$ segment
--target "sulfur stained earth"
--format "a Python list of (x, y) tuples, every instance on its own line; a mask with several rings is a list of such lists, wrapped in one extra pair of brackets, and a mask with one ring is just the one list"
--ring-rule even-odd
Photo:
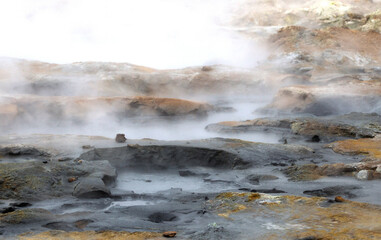
[(380, 206), (344, 200), (343, 202), (337, 202), (331, 199), (316, 197), (303, 197), (284, 195), (286, 196), (276, 196), (264, 194), (252, 193), (237, 193), (227, 192), (219, 195), (214, 199), (207, 202), (208, 208), (221, 217), (238, 224), (243, 221), (252, 221), (253, 225), (263, 225), (267, 227), (269, 232), (261, 235), (257, 235), (253, 238), (249, 238), (250, 234), (256, 234), (254, 226), (252, 230), (250, 225), (245, 226), (247, 229), (240, 234), (237, 238), (246, 239), (321, 239), (327, 240), (348, 239), (381, 239), (381, 224), (379, 220), (381, 216), (381, 210)]

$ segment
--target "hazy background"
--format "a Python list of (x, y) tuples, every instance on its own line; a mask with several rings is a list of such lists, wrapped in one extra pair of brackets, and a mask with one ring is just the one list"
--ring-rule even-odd
[(188, 66), (211, 64), (222, 64), (245, 67), (252, 67), (259, 60), (265, 58), (265, 52), (251, 40), (245, 38), (226, 28), (230, 19), (230, 11), (241, 1), (223, 0), (73, 0), (1, 0), (0, 5), (0, 28), (2, 32), (0, 40), (0, 56), (30, 59), (58, 63), (67, 63), (79, 61), (100, 61), (125, 62), (157, 68), (180, 68)]

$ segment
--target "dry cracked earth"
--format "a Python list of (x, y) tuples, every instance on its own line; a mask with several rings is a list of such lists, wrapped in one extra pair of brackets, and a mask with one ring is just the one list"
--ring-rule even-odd
[(291, 4), (280, 0), (247, 1), (236, 7), (229, 29), (259, 42), (270, 52), (269, 56), (254, 68), (242, 68), (219, 65), (189, 67), (184, 69), (159, 70), (125, 63), (85, 62), (61, 65), (17, 59), (1, 58), (0, 71), (0, 239), (36, 240), (41, 239), (264, 239), (316, 240), (381, 239), (381, 1), (352, 0), (332, 1), (295, 1)]

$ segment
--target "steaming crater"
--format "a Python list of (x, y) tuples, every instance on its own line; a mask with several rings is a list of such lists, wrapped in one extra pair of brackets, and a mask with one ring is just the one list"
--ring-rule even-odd
[[(32, 4), (21, 0), (0, 5), (0, 25), (4, 34), (0, 48), (0, 73), (0, 205), (0, 235), (6, 239), (66, 238), (158, 238), (176, 233), (178, 238), (193, 239), (281, 239), (375, 238), (379, 237), (381, 160), (381, 86), (380, 1), (285, 1), (281, 0), (203, 1), (118, 1), (37, 1)], [(115, 139), (116, 133), (124, 133), (127, 139)], [(39, 61), (8, 58), (17, 57)]]

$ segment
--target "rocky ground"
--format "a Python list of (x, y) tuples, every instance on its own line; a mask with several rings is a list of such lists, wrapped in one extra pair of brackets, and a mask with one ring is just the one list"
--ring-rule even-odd
[(3, 58), (0, 67), (0, 239), (167, 239), (296, 239), (301, 240), (330, 239), (381, 239), (381, 62), (381, 3), (377, 1), (354, 0), (332, 1), (258, 1), (244, 0), (234, 9), (228, 29), (260, 42), (270, 53), (267, 59), (250, 69), (218, 65), (193, 67), (183, 69), (161, 70), (124, 63), (102, 63), (94, 62), (58, 64)]

